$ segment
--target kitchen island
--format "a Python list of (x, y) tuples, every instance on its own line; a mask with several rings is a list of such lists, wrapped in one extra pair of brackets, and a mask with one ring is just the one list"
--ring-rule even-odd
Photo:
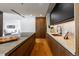
[[(34, 38), (35, 38), (35, 36), (34, 33), (26, 33), (27, 35), (24, 35), (22, 34), (22, 36), (17, 41), (7, 42), (7, 43), (0, 44), (0, 56), (6, 56), (7, 55), (8, 56), (9, 55), (15, 56), (18, 55), (19, 56), (19, 55), (24, 55), (23, 50), (24, 52), (26, 51), (27, 52), (29, 49), (28, 49), (30, 45), (33, 43), (33, 45), (31, 46), (32, 48), (30, 48), (30, 51), (32, 50), (34, 44)], [(19, 53), (18, 52), (17, 53), (15, 53), (17, 50), (18, 49)], [(24, 44), (26, 44), (27, 43), (28, 45), (26, 45), (24, 46)], [(24, 48), (26, 48), (26, 50), (24, 51)], [(20, 52), (22, 52), (21, 54)], [(26, 53), (25, 55), (27, 55)], [(28, 43), (29, 40), (29, 43)], [(31, 44), (30, 44), (31, 41)], [(33, 40), (33, 41), (32, 41)], [(27, 49), (28, 49), (28, 50)], [(20, 51), (19, 51), (20, 50)], [(30, 52), (29, 52), (30, 53)], [(15, 53), (15, 54), (14, 53)]]

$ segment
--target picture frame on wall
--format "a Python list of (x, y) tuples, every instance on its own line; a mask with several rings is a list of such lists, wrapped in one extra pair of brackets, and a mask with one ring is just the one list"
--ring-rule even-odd
[(15, 29), (15, 25), (7, 25), (7, 28), (10, 29)]

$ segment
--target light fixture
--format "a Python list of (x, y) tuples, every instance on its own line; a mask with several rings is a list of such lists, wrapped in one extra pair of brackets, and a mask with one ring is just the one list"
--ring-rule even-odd
[(31, 13), (30, 16), (33, 16)]
[(24, 16), (13, 9), (10, 9), (11, 11), (15, 13), (24, 18)]
[(43, 3), (39, 3), (40, 6), (43, 6)]
[(24, 4), (25, 3), (21, 3), (22, 7)]
[(42, 14), (39, 15), (42, 16)]

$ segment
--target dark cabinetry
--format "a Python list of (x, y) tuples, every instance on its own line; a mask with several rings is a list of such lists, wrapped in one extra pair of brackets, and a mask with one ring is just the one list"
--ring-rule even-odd
[(53, 55), (56, 56), (73, 56), (73, 54), (71, 53), (59, 43), (53, 38), (49, 35), (47, 33), (46, 37), (49, 45), (51, 49)]
[(72, 3), (56, 3), (55, 7), (53, 9), (50, 14), (50, 25), (57, 24), (58, 24), (71, 21), (75, 19), (71, 19), (74, 18), (74, 4)]
[(35, 35), (32, 35), (31, 37), (27, 39), (24, 43), (17, 48), (11, 53), (10, 52), (9, 56), (29, 56), (34, 46), (35, 42)]
[(4, 35), (3, 34), (3, 12), (0, 11), (0, 36)]

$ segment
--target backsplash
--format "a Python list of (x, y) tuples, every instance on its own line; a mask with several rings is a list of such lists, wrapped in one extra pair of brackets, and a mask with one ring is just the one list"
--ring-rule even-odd
[(63, 35), (68, 32), (71, 32), (74, 36), (75, 34), (75, 21), (69, 21), (71, 22), (61, 23), (63, 24), (54, 25), (55, 31), (56, 32), (57, 32), (57, 28), (59, 25), (62, 29), (62, 35)]

